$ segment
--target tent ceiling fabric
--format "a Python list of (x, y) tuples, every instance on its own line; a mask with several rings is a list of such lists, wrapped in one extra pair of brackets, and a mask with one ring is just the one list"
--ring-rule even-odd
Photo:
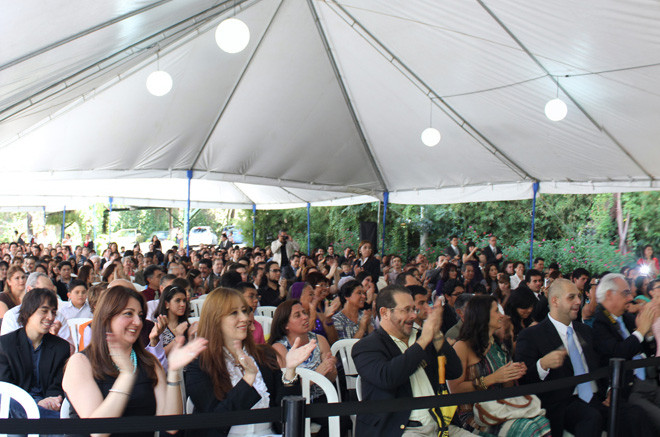
[[(88, 2), (31, 0), (6, 4), (0, 17), (0, 34), (7, 43), (0, 55), (0, 207), (60, 209), (102, 201), (151, 206), (181, 207), (187, 205), (187, 171), (192, 169), (191, 206), (279, 208), (350, 204), (378, 200), (386, 190), (392, 203), (424, 204), (531, 198), (534, 181), (547, 193), (589, 193), (659, 189), (660, 127), (660, 3), (650, 0), (529, 1), (523, 4), (510, 0), (396, 0), (162, 0)], [(214, 40), (215, 26), (234, 14), (249, 26), (251, 35), (247, 49), (234, 55), (221, 52)], [(148, 74), (160, 68), (173, 76), (173, 89), (163, 97), (151, 96), (144, 85)], [(545, 118), (544, 103), (558, 95), (568, 106), (568, 117), (557, 123)], [(429, 114), (443, 140), (431, 149), (420, 142), (420, 132), (429, 126)]]

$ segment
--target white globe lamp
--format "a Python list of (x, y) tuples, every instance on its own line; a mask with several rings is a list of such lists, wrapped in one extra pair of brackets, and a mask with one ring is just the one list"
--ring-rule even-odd
[(441, 139), (441, 135), (439, 131), (435, 128), (429, 127), (424, 130), (421, 134), (421, 139), (424, 145), (431, 147), (435, 146), (439, 143)]
[(228, 53), (237, 53), (243, 50), (248, 45), (250, 38), (250, 32), (248, 26), (241, 20), (234, 18), (230, 18), (222, 21), (218, 26), (215, 33), (216, 44), (224, 51)]
[(561, 99), (557, 98), (551, 100), (546, 103), (545, 108), (545, 114), (547, 118), (553, 121), (561, 121), (566, 117), (567, 113), (567, 106)]
[(157, 96), (163, 96), (167, 94), (171, 90), (173, 83), (172, 78), (169, 73), (159, 70), (151, 73), (148, 77), (146, 81), (146, 86), (148, 90), (152, 95)]

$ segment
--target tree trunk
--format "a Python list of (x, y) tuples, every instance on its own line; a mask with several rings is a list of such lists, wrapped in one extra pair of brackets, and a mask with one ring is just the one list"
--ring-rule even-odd
[[(429, 233), (425, 226), (424, 228), (425, 229), (420, 232), (420, 250), (424, 251), (425, 250), (427, 249), (428, 243), (427, 244), (428, 240)], [(420, 208), (420, 220), (423, 224), (424, 214), (424, 208), (422, 205)]]
[(27, 232), (28, 238), (32, 237), (33, 236), (32, 217), (31, 213), (29, 211), (27, 214)]
[(629, 226), (630, 213), (628, 212), (625, 219), (623, 217), (622, 205), (621, 200), (621, 193), (615, 193), (614, 196), (616, 215), (617, 226), (619, 241), (619, 249), (621, 254), (625, 254), (629, 252), (626, 240)]

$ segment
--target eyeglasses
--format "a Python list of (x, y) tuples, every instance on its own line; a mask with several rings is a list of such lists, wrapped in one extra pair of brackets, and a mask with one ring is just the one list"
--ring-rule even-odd
[(269, 271), (272, 273), (278, 273), (282, 271), (279, 269), (274, 269)]
[(410, 307), (400, 308), (394, 307), (392, 308), (388, 308), (393, 311), (399, 310), (397, 311), (401, 311), (407, 314), (415, 314), (415, 315), (419, 314), (420, 310), (415, 307)]

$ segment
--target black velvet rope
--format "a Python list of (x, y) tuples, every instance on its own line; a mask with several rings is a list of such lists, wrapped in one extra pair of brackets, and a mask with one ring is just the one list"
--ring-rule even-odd
[[(216, 428), (253, 423), (276, 422), (281, 421), (282, 407), (226, 412), (168, 416), (142, 416), (102, 419), (0, 419), (0, 432), (11, 434), (78, 434), (135, 432)], [(500, 389), (448, 395), (413, 398), (320, 404), (313, 404), (305, 406), (305, 417), (318, 418), (333, 416), (346, 416), (354, 414), (369, 414), (418, 409), (424, 409), (450, 405), (470, 404), (524, 395), (542, 393), (570, 387), (585, 382), (609, 377), (609, 367), (603, 367), (584, 375), (569, 377), (547, 382), (542, 382)], [(623, 365), (626, 370), (643, 367), (660, 366), (660, 357), (628, 361)]]

